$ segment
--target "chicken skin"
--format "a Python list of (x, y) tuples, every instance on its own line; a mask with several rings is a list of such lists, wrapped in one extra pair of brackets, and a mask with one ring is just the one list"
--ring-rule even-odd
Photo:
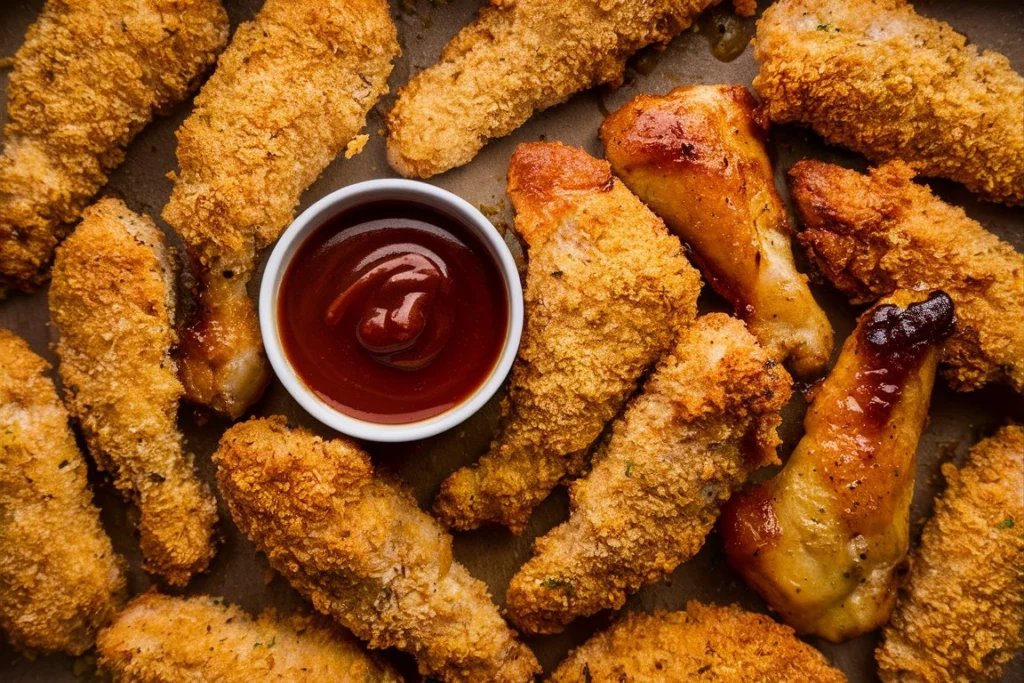
[(749, 91), (743, 86), (696, 86), (677, 88), (664, 97), (638, 96), (607, 118), (601, 128), (601, 137), (614, 173), (684, 241), (712, 287), (732, 304), (761, 344), (801, 376), (816, 376), (825, 370), (834, 344), (831, 325), (809, 290), (806, 278), (795, 269), (790, 238), (793, 232), (785, 207), (775, 187), (772, 167), (764, 143), (769, 129)]
[(1024, 644), (1024, 536), (1021, 531), (1024, 526), (1024, 428), (1010, 425), (974, 447), (964, 469), (947, 463), (942, 469), (949, 487), (937, 501), (934, 517), (926, 524), (919, 549), (914, 554), (909, 580), (900, 593), (891, 621), (884, 629), (884, 642), (876, 652), (880, 676), (885, 683), (995, 682), (1001, 679), (1004, 667)]
[(291, 221), (302, 193), (349, 143), (357, 143), (369, 110), (387, 90), (387, 79), (399, 47), (386, 0), (267, 0), (254, 21), (240, 25), (213, 75), (195, 100), (195, 109), (178, 132), (179, 173), (171, 176), (176, 185), (162, 216), (180, 234), (200, 277), (199, 319), (182, 335), (181, 377), (189, 399), (235, 419), (260, 397), (270, 377), (254, 308), (246, 292), (260, 250), (274, 242)]
[(582, 151), (556, 143), (520, 144), (509, 167), (508, 193), (516, 212), (516, 229), (528, 245), (529, 261), (524, 293), (526, 321), (497, 438), (477, 464), (457, 471), (443, 483), (435, 509), (446, 524), (457, 529), (471, 529), (486, 523), (501, 523), (520, 534), (534, 509), (566, 475), (580, 474), (588, 450), (634, 389), (642, 374), (670, 348), (678, 329), (694, 319), (701, 278), (686, 260), (679, 241), (621, 182), (613, 178), (609, 166)]
[(943, 353), (943, 374), (955, 389), (972, 391), (990, 382), (1005, 382), (1024, 394), (1024, 256), (971, 219), (960, 208), (944, 203), (925, 186), (912, 183), (913, 170), (897, 161), (871, 171), (870, 176), (818, 161), (801, 161), (790, 170), (792, 197), (805, 230), (798, 236), (812, 260), (828, 280), (855, 303), (871, 302), (899, 288), (946, 291), (956, 304), (958, 324)]
[(782, 0), (768, 7), (758, 24), (754, 55), (761, 68), (753, 83), (773, 122), (806, 124), (830, 142), (860, 152), (876, 163), (900, 159), (924, 176), (947, 178), (963, 184), (983, 199), (1014, 205), (1024, 204), (1024, 82), (1004, 55), (967, 45), (967, 39), (945, 23), (918, 15), (907, 0)]
[(763, 615), (746, 612), (736, 606), (720, 607), (690, 602), (684, 612), (629, 613), (609, 629), (596, 635), (572, 652), (548, 679), (548, 683), (658, 683), (674, 682), (735, 683), (845, 683), (845, 676), (830, 665), (820, 653), (796, 637), (791, 629)]
[[(665, 44), (691, 24), (703, 10), (721, 0), (575, 0), (569, 3), (546, 0), (492, 0), (488, 6), (446, 46), (437, 64), (419, 73), (399, 91), (397, 101), (388, 118), (388, 158), (393, 169), (407, 177), (426, 178), (470, 162), (489, 140), (507, 135), (525, 123), (534, 113), (561, 103), (577, 92), (606, 83), (616, 87), (622, 81), (627, 57), (646, 45)], [(753, 14), (753, 2), (737, 2), (746, 14)]]
[(452, 539), (435, 520), (420, 510), (410, 495), (397, 484), (375, 474), (367, 454), (349, 439), (322, 440), (301, 429), (290, 430), (283, 417), (250, 420), (228, 429), (214, 457), (221, 491), (239, 528), (268, 556), (271, 565), (321, 612), (330, 615), (374, 648), (396, 647), (416, 656), (421, 674), (449, 683), (527, 683), (541, 670), (531, 651), (517, 639), (500, 616), (485, 587), (452, 558)]
[(779, 412), (790, 397), (791, 379), (766, 350), (762, 349), (740, 321), (720, 313), (704, 316), (683, 332), (673, 351), (660, 362), (640, 394), (614, 424), (610, 442), (597, 454), (592, 472), (571, 485), (572, 511), (569, 520), (537, 541), (535, 556), (519, 570), (509, 586), (507, 600), (511, 619), (527, 633), (549, 633), (559, 631), (574, 618), (623, 605), (627, 596), (645, 584), (660, 581), (700, 550), (726, 499), (744, 483), (749, 473), (763, 465), (777, 463)]
[(100, 635), (97, 641), (98, 660), (101, 667), (111, 675), (114, 683), (178, 683), (184, 680), (223, 683), (309, 683), (322, 682), (345, 683), (400, 683), (401, 679), (394, 671), (372, 659), (352, 637), (325, 618), (297, 614), (282, 618), (272, 610), (265, 611), (256, 620), (240, 609), (208, 596), (180, 598), (148, 593), (133, 600)]
[(0, 296), (9, 286), (29, 291), (44, 281), (57, 244), (124, 157), (124, 148), (154, 116), (186, 99), (228, 40), (228, 18), (219, 0), (48, 0), (16, 55), (7, 93), (9, 119), (4, 131), (4, 149), (0, 159)]
[(68, 406), (81, 425), (90, 451), (98, 466), (113, 475), (116, 487), (140, 509), (140, 542), (146, 570), (177, 586), (185, 585), (194, 574), (205, 570), (214, 552), (212, 537), (217, 515), (213, 494), (195, 475), (191, 454), (185, 454), (176, 421), (182, 389), (170, 353), (174, 341), (174, 268), (162, 234), (148, 218), (133, 213), (119, 200), (106, 199), (87, 209), (78, 228), (57, 250), (50, 293), (51, 318), (61, 337), (57, 347)]
[(953, 303), (945, 293), (922, 294), (900, 291), (864, 313), (843, 348), (834, 370), (818, 389), (805, 420), (805, 435), (779, 475), (733, 497), (723, 510), (721, 525), (728, 561), (782, 618), (798, 631), (840, 642), (882, 626), (888, 619), (906, 563), (909, 540), (909, 509), (913, 490), (917, 442), (924, 427), (941, 346), (954, 324)]
[(112, 620), (127, 596), (122, 559), (113, 552), (111, 541), (103, 529), (86, 480), (86, 465), (67, 423), (68, 416), (50, 380), (43, 374), (50, 366), (31, 351), (22, 339), (0, 328), (0, 624), (12, 646), (26, 652), (64, 652), (76, 656), (92, 647), (97, 631)]

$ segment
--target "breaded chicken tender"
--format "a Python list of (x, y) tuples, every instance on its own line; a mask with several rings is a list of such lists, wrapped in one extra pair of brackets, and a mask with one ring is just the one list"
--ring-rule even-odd
[(684, 612), (629, 613), (609, 629), (595, 636), (571, 653), (548, 679), (548, 683), (650, 683), (684, 682), (733, 683), (845, 683), (845, 676), (830, 665), (820, 653), (796, 637), (790, 628), (776, 623), (766, 616), (743, 611), (738, 606), (720, 607), (690, 602)]
[(984, 199), (1014, 205), (1024, 204), (1024, 79), (1012, 69), (1007, 57), (992, 51), (981, 52), (947, 24), (918, 15), (906, 0), (782, 0), (771, 5), (758, 22), (754, 55), (761, 68), (753, 83), (774, 122), (806, 124), (830, 142), (862, 153), (875, 163), (901, 159), (924, 176), (948, 178), (961, 183)]
[(700, 550), (724, 503), (754, 469), (777, 462), (779, 412), (791, 395), (791, 379), (769, 352), (760, 347), (741, 321), (719, 313), (704, 316), (683, 332), (673, 351), (660, 362), (642, 391), (614, 425), (609, 444), (597, 454), (592, 472), (571, 485), (572, 512), (568, 521), (537, 540), (535, 556), (514, 575), (506, 597), (511, 619), (527, 633), (557, 633), (574, 618), (623, 605), (627, 596), (646, 584), (662, 580)]
[(175, 300), (174, 269), (163, 235), (149, 218), (132, 213), (120, 200), (106, 199), (87, 209), (78, 228), (57, 250), (50, 293), (50, 312), (59, 334), (60, 371), (70, 411), (80, 422), (90, 451), (100, 468), (113, 474), (116, 487), (140, 508), (140, 544), (147, 570), (178, 586), (185, 585), (194, 573), (204, 571), (214, 553), (212, 535), (217, 516), (215, 500), (209, 488), (195, 474), (191, 454), (185, 453), (176, 420), (182, 390), (170, 352), (176, 338), (173, 328)]
[(112, 620), (127, 596), (122, 559), (114, 554), (109, 537), (103, 529), (86, 480), (86, 465), (67, 423), (68, 416), (50, 380), (43, 374), (50, 366), (15, 335), (0, 328), (0, 624), (12, 646), (22, 651), (65, 652), (75, 656), (91, 648), (97, 631)]
[(8, 122), (4, 129), (4, 149), (0, 161), (0, 296), (6, 287), (30, 290), (44, 281), (56, 245), (124, 157), (124, 148), (155, 114), (185, 100), (228, 40), (228, 18), (219, 0), (48, 0), (16, 56), (7, 92)]
[[(404, 176), (426, 178), (469, 162), (489, 140), (510, 134), (538, 112), (561, 103), (577, 92), (606, 83), (616, 86), (622, 82), (627, 57), (646, 45), (665, 44), (691, 24), (702, 11), (721, 0), (575, 0), (569, 3), (546, 0), (492, 0), (488, 6), (445, 47), (438, 63), (417, 75), (399, 91), (397, 100), (388, 117), (388, 159), (393, 168)], [(738, 2), (744, 13), (753, 13), (749, 2)]]
[(266, 610), (255, 620), (238, 607), (225, 605), (220, 599), (203, 596), (180, 598), (148, 593), (133, 600), (118, 616), (112, 625), (101, 632), (97, 641), (98, 663), (118, 683), (179, 683), (184, 680), (225, 683), (400, 683), (401, 677), (390, 668), (374, 660), (351, 636), (322, 616), (313, 617), (297, 613), (289, 617), (278, 616), (274, 610)]
[(534, 509), (566, 475), (580, 474), (588, 450), (634, 389), (641, 375), (670, 348), (678, 329), (694, 319), (701, 277), (687, 262), (678, 239), (621, 182), (612, 177), (609, 165), (579, 150), (556, 143), (520, 144), (509, 166), (508, 193), (516, 212), (516, 229), (528, 245), (529, 261), (524, 292), (526, 320), (519, 353), (511, 374), (510, 392), (502, 405), (502, 423), (497, 437), (477, 464), (457, 471), (443, 483), (435, 508), (444, 522), (455, 529), (470, 529), (486, 523), (499, 523), (521, 533)]
[(967, 216), (961, 208), (944, 203), (925, 186), (912, 183), (914, 172), (906, 165), (895, 161), (871, 171), (870, 176), (818, 161), (800, 161), (789, 171), (795, 208), (805, 228), (799, 237), (811, 259), (828, 280), (855, 303), (867, 303), (892, 293), (897, 288), (946, 291), (956, 304), (957, 328), (943, 350), (943, 373), (953, 388), (968, 392), (991, 382), (1005, 382), (1024, 393), (1024, 256)]
[(162, 217), (180, 234), (201, 280), (199, 319), (182, 336), (181, 376), (189, 399), (235, 419), (260, 397), (270, 377), (253, 305), (246, 292), (260, 250), (274, 242), (291, 221), (302, 193), (364, 127), (367, 113), (384, 93), (399, 47), (386, 0), (267, 0), (254, 20), (238, 27), (216, 70), (195, 101), (194, 111), (177, 132), (180, 173), (170, 175), (176, 184)]
[(492, 602), (485, 586), (452, 558), (452, 538), (398, 485), (375, 474), (367, 454), (348, 438), (325, 441), (301, 429), (290, 430), (283, 417), (250, 420), (227, 430), (215, 455), (220, 488), (236, 524), (268, 557), (271, 565), (320, 611), (331, 616), (374, 648), (396, 647), (416, 656), (421, 674), (449, 683), (527, 683), (541, 670), (532, 652), (516, 639)]
[(941, 467), (949, 487), (937, 501), (934, 517), (926, 524), (919, 549), (914, 554), (911, 571), (876, 654), (884, 683), (994, 682), (1001, 679), (1004, 667), (1024, 644), (1024, 480), (1024, 428), (1010, 425), (972, 448), (967, 464), (961, 470), (948, 463)]

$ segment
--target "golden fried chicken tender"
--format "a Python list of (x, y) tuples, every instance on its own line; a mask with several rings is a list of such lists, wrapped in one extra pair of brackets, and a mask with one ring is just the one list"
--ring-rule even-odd
[(302, 429), (289, 430), (283, 417), (250, 420), (227, 430), (215, 455), (220, 489), (238, 526), (268, 557), (271, 565), (320, 611), (331, 616), (374, 648), (396, 647), (416, 656), (421, 674), (450, 683), (527, 683), (541, 670), (533, 654), (505, 624), (482, 582), (475, 579), (452, 556), (451, 537), (398, 485), (374, 474), (368, 455), (349, 439), (323, 440)]
[(772, 356), (760, 346), (739, 320), (720, 313), (704, 316), (683, 332), (673, 351), (660, 362), (642, 391), (614, 425), (609, 443), (597, 454), (592, 472), (571, 485), (572, 512), (568, 521), (537, 540), (535, 556), (513, 577), (506, 597), (511, 620), (528, 633), (556, 633), (575, 618), (609, 608), (617, 609), (642, 585), (662, 580), (700, 550), (725, 501), (744, 483), (750, 472), (764, 465), (777, 463), (779, 412), (791, 395), (791, 379)]
[(695, 86), (678, 88), (663, 97), (639, 95), (605, 120), (600, 134), (614, 172), (692, 249), (692, 255), (713, 288), (730, 302), (761, 344), (803, 376), (823, 374), (833, 347), (833, 332), (827, 317), (811, 295), (805, 276), (796, 271), (790, 238), (793, 232), (785, 206), (775, 187), (772, 167), (765, 144), (769, 124), (744, 86)]
[(112, 625), (102, 631), (97, 640), (98, 663), (113, 677), (114, 683), (179, 683), (184, 680), (226, 683), (400, 683), (401, 677), (389, 667), (376, 661), (348, 634), (324, 617), (297, 613), (287, 617), (278, 616), (274, 610), (266, 610), (255, 620), (238, 607), (225, 605), (222, 600), (205, 596), (181, 598), (148, 593), (133, 600), (118, 616)]
[(68, 407), (80, 422), (90, 451), (100, 468), (112, 473), (117, 488), (140, 507), (139, 532), (146, 570), (158, 575), (173, 585), (185, 585), (194, 573), (204, 571), (214, 553), (212, 535), (217, 516), (215, 499), (207, 486), (195, 474), (191, 454), (185, 454), (176, 421), (182, 389), (170, 353), (176, 338), (173, 327), (175, 301), (174, 268), (163, 236), (150, 219), (133, 213), (119, 200), (105, 199), (86, 210), (78, 229), (57, 249), (50, 292), (50, 314), (61, 338), (57, 346)]
[(799, 238), (812, 260), (827, 279), (855, 303), (871, 302), (900, 288), (946, 291), (955, 302), (958, 324), (943, 353), (943, 373), (953, 388), (968, 391), (1001, 380), (1024, 394), (1024, 256), (967, 216), (961, 208), (944, 203), (925, 186), (912, 183), (913, 171), (904, 163), (892, 162), (871, 171), (870, 176), (818, 161), (801, 161), (790, 170), (792, 194), (798, 215), (805, 227)]
[(202, 280), (199, 320), (183, 334), (181, 374), (188, 398), (236, 419), (262, 394), (270, 375), (263, 349), (255, 311), (246, 291), (259, 251), (273, 242), (290, 223), (302, 193), (364, 126), (367, 113), (384, 93), (399, 47), (386, 0), (267, 0), (254, 21), (240, 25), (213, 75), (195, 100), (195, 109), (177, 133), (180, 173), (171, 175), (176, 184), (162, 217), (180, 234)]
[(681, 682), (736, 683), (845, 683), (845, 676), (830, 665), (820, 653), (796, 637), (791, 628), (777, 623), (763, 615), (747, 612), (735, 605), (728, 607), (708, 606), (691, 600), (684, 612), (629, 613), (609, 629), (596, 635), (571, 653), (548, 679), (548, 683), (652, 683)]
[(1004, 667), (1024, 644), (1024, 532), (1024, 428), (1010, 425), (972, 448), (967, 464), (961, 470), (948, 463), (941, 467), (949, 487), (937, 501), (934, 517), (926, 524), (919, 549), (914, 553), (909, 580), (902, 589), (890, 622), (883, 631), (884, 641), (876, 652), (880, 676), (885, 683), (995, 682), (1001, 678)]
[(110, 540), (101, 525), (86, 478), (86, 465), (67, 423), (68, 416), (50, 380), (43, 374), (51, 366), (32, 352), (22, 339), (0, 328), (0, 625), (13, 646), (22, 651), (65, 652), (75, 656), (91, 648), (97, 631), (112, 620), (127, 596), (122, 559), (113, 552)]
[(906, 0), (782, 0), (771, 5), (758, 22), (754, 55), (761, 68), (753, 83), (773, 122), (798, 122), (809, 126), (830, 142), (860, 152), (874, 162), (902, 159), (924, 176), (948, 178), (961, 183), (984, 199), (1014, 205), (1024, 204), (1024, 79), (1012, 69), (1007, 57), (992, 51), (981, 52), (947, 24), (918, 15)]
[(518, 147), (509, 167), (508, 193), (516, 212), (516, 229), (528, 245), (529, 260), (524, 297), (526, 318), (519, 354), (512, 371), (509, 394), (502, 406), (502, 426), (489, 451), (477, 464), (457, 471), (443, 483), (435, 508), (443, 521), (453, 528), (468, 529), (494, 521), (522, 533), (532, 511), (565, 476), (581, 472), (588, 449), (635, 389), (640, 376), (670, 348), (678, 329), (694, 319), (701, 277), (687, 262), (678, 239), (619, 181), (612, 177), (609, 165), (579, 150), (556, 143), (529, 143)]
[[(606, 83), (616, 86), (622, 82), (627, 57), (648, 44), (663, 45), (692, 24), (701, 11), (721, 0), (575, 0), (569, 3), (546, 0), (492, 0), (488, 6), (445, 47), (437, 64), (418, 74), (399, 91), (397, 100), (388, 117), (388, 159), (393, 168), (404, 176), (426, 178), (469, 162), (489, 140), (507, 135), (525, 123), (534, 113), (561, 103), (577, 92)], [(745, 13), (753, 13), (747, 2), (739, 3)]]
[(917, 444), (926, 422), (933, 383), (941, 349), (954, 324), (954, 304), (945, 293), (922, 294), (900, 290), (863, 314), (831, 373), (818, 388), (805, 420), (805, 434), (778, 476), (735, 495), (722, 510), (721, 525), (725, 552), (731, 564), (780, 616), (796, 630), (840, 642), (875, 629), (888, 621), (906, 565)]
[(107, 175), (122, 162), (126, 145), (157, 113), (185, 100), (228, 40), (228, 18), (219, 0), (47, 0), (38, 19), (30, 28), (15, 59), (7, 93), (9, 119), (4, 131), (4, 150), (0, 160), (0, 295), (7, 286), (30, 290), (43, 281), (57, 243), (107, 179)]

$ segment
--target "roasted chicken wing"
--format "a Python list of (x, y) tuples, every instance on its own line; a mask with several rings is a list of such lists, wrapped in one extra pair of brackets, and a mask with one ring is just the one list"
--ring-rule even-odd
[(162, 234), (149, 218), (132, 213), (120, 200), (105, 199), (86, 210), (78, 228), (57, 250), (50, 293), (50, 314), (59, 334), (60, 371), (69, 408), (81, 424), (90, 452), (100, 468), (113, 474), (116, 487), (140, 507), (140, 543), (147, 570), (178, 586), (186, 584), (193, 574), (205, 570), (214, 552), (212, 537), (217, 516), (216, 503), (208, 487), (195, 474), (191, 454), (185, 453), (176, 420), (182, 390), (170, 352), (176, 338), (173, 327), (175, 301), (174, 268)]
[(182, 336), (181, 376), (189, 399), (237, 419), (261, 394), (270, 376), (253, 306), (246, 292), (260, 250), (273, 242), (291, 221), (301, 195), (343, 148), (358, 137), (370, 109), (387, 90), (387, 79), (399, 47), (386, 0), (267, 0), (255, 20), (241, 25), (195, 103), (195, 109), (178, 132), (179, 173), (171, 175), (176, 185), (162, 216), (180, 234), (201, 279), (199, 318)]
[(781, 360), (789, 361), (795, 372), (806, 377), (824, 372), (834, 344), (831, 325), (809, 290), (806, 278), (795, 269), (790, 238), (793, 231), (784, 205), (777, 191), (765, 143), (768, 127), (750, 93), (743, 86), (694, 86), (675, 89), (665, 97), (638, 96), (612, 115), (601, 126), (601, 137), (614, 172), (692, 249), (692, 255), (713, 288), (731, 303), (763, 346)]
[(0, 161), (0, 296), (6, 287), (30, 290), (44, 280), (56, 245), (124, 157), (124, 147), (159, 112), (185, 100), (228, 39), (228, 18), (219, 0), (48, 0), (16, 55), (7, 93), (9, 119), (4, 131), (4, 149)]
[(579, 150), (556, 143), (532, 143), (519, 146), (509, 166), (508, 193), (516, 212), (516, 229), (528, 245), (529, 260), (525, 291), (526, 322), (508, 396), (503, 404), (500, 433), (477, 464), (459, 470), (444, 482), (435, 508), (445, 523), (457, 529), (470, 529), (489, 522), (501, 523), (521, 533), (534, 509), (565, 476), (581, 472), (587, 451), (635, 388), (640, 377), (671, 345), (677, 330), (694, 319), (700, 276), (687, 262), (678, 239), (619, 181), (612, 177), (609, 165)]
[(797, 630), (839, 642), (876, 628), (887, 622), (906, 563), (909, 540), (909, 511), (913, 488), (917, 442), (924, 427), (941, 345), (954, 326), (953, 302), (945, 293), (922, 294), (900, 291), (864, 313), (843, 348), (834, 370), (818, 389), (805, 420), (806, 433), (778, 476), (734, 496), (723, 510), (721, 526), (729, 562), (783, 619)]

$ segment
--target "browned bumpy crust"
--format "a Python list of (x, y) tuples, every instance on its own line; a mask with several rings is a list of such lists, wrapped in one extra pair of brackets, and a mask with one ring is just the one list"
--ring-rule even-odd
[(722, 314), (708, 314), (684, 331), (673, 350), (659, 363), (639, 395), (614, 424), (610, 441), (597, 455), (591, 472), (571, 486), (572, 511), (569, 520), (537, 540), (535, 556), (514, 575), (506, 597), (512, 620), (528, 633), (556, 633), (576, 617), (623, 605), (628, 594), (665, 577), (700, 551), (721, 507), (754, 469), (777, 462), (779, 412), (790, 397), (791, 379), (769, 352), (761, 348), (739, 320)]
[(611, 173), (609, 165), (580, 150), (555, 143), (529, 143), (518, 147), (509, 167), (508, 193), (516, 212), (516, 229), (528, 244), (529, 260), (524, 293), (526, 319), (519, 354), (511, 373), (511, 388), (502, 408), (500, 432), (478, 464), (457, 471), (443, 483), (435, 508), (443, 521), (453, 528), (466, 529), (497, 522), (521, 533), (533, 510), (565, 476), (580, 473), (588, 449), (635, 389), (640, 376), (670, 347), (678, 329), (694, 319), (700, 276), (687, 262), (678, 239)]
[(149, 218), (132, 213), (120, 200), (106, 199), (87, 209), (78, 228), (57, 250), (50, 293), (50, 313), (60, 338), (57, 348), (68, 406), (81, 425), (90, 451), (100, 468), (111, 472), (120, 491), (140, 507), (140, 542), (146, 569), (174, 585), (185, 585), (194, 574), (205, 570), (215, 551), (212, 538), (217, 517), (215, 500), (207, 485), (195, 475), (192, 456), (183, 451), (182, 436), (177, 427), (177, 415), (182, 389), (170, 351), (174, 343), (174, 269), (163, 236)]
[(948, 486), (936, 503), (935, 514), (925, 527), (919, 549), (914, 554), (912, 568), (876, 655), (882, 680), (886, 683), (981, 683), (998, 681), (1017, 650), (1024, 646), (1024, 483), (1024, 427), (1009, 426), (973, 447), (966, 465), (961, 470), (948, 463), (942, 467)]
[(737, 606), (723, 607), (704, 605), (694, 601), (689, 603), (685, 611), (648, 614), (629, 613), (609, 629), (595, 636), (572, 652), (548, 679), (548, 683), (752, 683), (846, 683), (846, 677), (812, 647), (798, 639), (789, 627), (778, 624), (764, 615), (745, 612)]
[(228, 18), (219, 0), (48, 0), (16, 55), (7, 93), (9, 119), (4, 131), (4, 149), (0, 161), (0, 296), (5, 286), (31, 290), (45, 279), (55, 246), (124, 157), (124, 147), (158, 112), (185, 100), (228, 39)]
[(112, 620), (127, 596), (122, 559), (113, 552), (110, 539), (102, 527), (86, 478), (86, 465), (67, 423), (68, 416), (50, 380), (43, 374), (50, 366), (31, 351), (22, 339), (0, 328), (0, 624), (13, 648), (29, 652), (63, 652), (76, 656), (91, 648), (97, 631)]
[(504, 623), (485, 586), (452, 557), (451, 537), (400, 486), (375, 474), (368, 456), (353, 441), (342, 438), (325, 441), (302, 429), (290, 429), (283, 417), (250, 420), (228, 429), (215, 455), (220, 489), (239, 528), (268, 556), (271, 565), (320, 611), (333, 617), (374, 648), (396, 647), (416, 656), (421, 674), (450, 683), (528, 683), (540, 669), (533, 654)]
[(822, 274), (855, 303), (871, 302), (900, 288), (925, 290), (942, 289), (953, 298), (957, 313), (957, 328), (943, 351), (943, 374), (955, 390), (972, 391), (990, 382), (1005, 382), (1024, 393), (1024, 264), (1024, 256), (967, 216), (962, 209), (943, 202), (925, 186), (912, 182), (914, 172), (904, 163), (893, 162), (872, 170), (869, 176), (819, 161), (801, 161), (790, 170), (792, 197), (804, 227), (799, 239)]
[(805, 123), (830, 142), (858, 151), (877, 163), (901, 159), (924, 176), (948, 178), (961, 183), (985, 199), (1017, 206), (1024, 201), (1024, 79), (1014, 71), (1006, 57), (994, 51), (980, 51), (947, 24), (919, 15), (907, 0), (782, 0), (771, 5), (758, 22), (754, 55), (761, 68), (752, 84), (766, 103), (772, 121)]

